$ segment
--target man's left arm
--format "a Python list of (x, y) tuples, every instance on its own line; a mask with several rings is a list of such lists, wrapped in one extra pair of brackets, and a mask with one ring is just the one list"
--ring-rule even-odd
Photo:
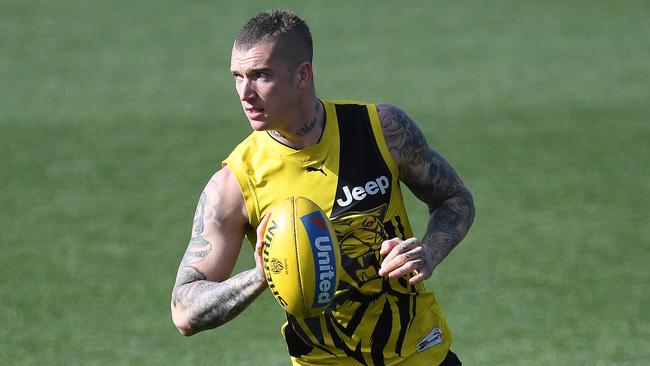
[(438, 153), (430, 147), (423, 134), (414, 121), (401, 108), (388, 104), (378, 104), (377, 108), (383, 132), (390, 152), (399, 170), (399, 178), (420, 200), (427, 204), (429, 211), (429, 218), (426, 232), (421, 240), (410, 238), (406, 240), (392, 239), (384, 242), (380, 254), (385, 255), (379, 274), (383, 276), (400, 277), (412, 272), (417, 273), (409, 280), (413, 284), (429, 278), (436, 267), (465, 236), (473, 222), (475, 212), (472, 195), (449, 163)]

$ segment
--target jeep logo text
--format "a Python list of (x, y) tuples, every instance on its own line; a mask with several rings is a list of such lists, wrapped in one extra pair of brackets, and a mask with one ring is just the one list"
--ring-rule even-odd
[(350, 205), (354, 201), (361, 201), (368, 195), (375, 195), (379, 193), (383, 195), (385, 194), (390, 185), (389, 179), (385, 176), (381, 176), (376, 179), (369, 181), (363, 186), (356, 186), (351, 189), (347, 185), (342, 188), (345, 198), (338, 198), (336, 202), (339, 206), (344, 207)]

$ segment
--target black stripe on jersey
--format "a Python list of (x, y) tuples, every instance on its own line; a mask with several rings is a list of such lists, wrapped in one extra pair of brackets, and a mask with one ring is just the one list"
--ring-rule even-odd
[(299, 357), (307, 354), (312, 351), (313, 347), (310, 346), (303, 341), (298, 335), (290, 323), (289, 323), (285, 329), (285, 333), (284, 335), (288, 350), (289, 354), (294, 357)]
[[(331, 322), (326, 322), (326, 326), (334, 344), (336, 348), (343, 350), (347, 356), (352, 358), (358, 362), (362, 365), (366, 366), (368, 365), (363, 356), (363, 354), (361, 351), (361, 342), (358, 342), (354, 350), (352, 350), (347, 346), (345, 342), (338, 334), (335, 329), (335, 321)], [(329, 317), (333, 317), (330, 312)], [(328, 308), (326, 311), (330, 311)]]
[[(371, 338), (371, 355), (374, 365), (384, 365), (384, 359), (383, 352), (388, 342), (388, 340), (391, 334), (392, 326), (392, 311), (389, 303), (385, 302), (382, 312), (374, 329), (373, 330)], [(395, 353), (400, 354), (400, 351)]]
[(365, 105), (344, 104), (335, 106), (339, 125), (340, 145), (339, 174), (335, 201), (333, 205), (331, 217), (336, 217), (346, 212), (361, 212), (379, 207), (390, 202), (392, 179), (391, 173), (382, 156), (374, 136), (368, 110)]
[[(319, 341), (322, 345), (314, 344), (302, 328), (299, 323), (296, 317), (288, 313), (286, 313), (288, 324), (285, 330), (285, 340), (288, 346), (290, 356), (297, 357), (310, 353), (313, 347), (318, 348), (327, 353), (334, 355), (333, 353), (326, 348), (322, 346), (323, 340), (321, 330)], [(310, 321), (315, 321), (319, 322), (319, 318), (302, 319), (307, 322)], [(315, 331), (312, 327), (311, 332)], [(320, 322), (319, 324), (319, 330), (320, 328)]]
[[(323, 346), (325, 345), (324, 340), (324, 336), (323, 331), (321, 327), (320, 317), (315, 317), (313, 318), (307, 318), (303, 319), (304, 322), (309, 329), (312, 335), (315, 337), (319, 344)], [(332, 353), (330, 352), (328, 351), (328, 353)]]

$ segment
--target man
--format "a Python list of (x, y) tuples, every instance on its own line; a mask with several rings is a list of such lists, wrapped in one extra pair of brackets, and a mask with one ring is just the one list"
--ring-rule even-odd
[[(405, 112), (393, 105), (330, 101), (317, 98), (313, 80), (311, 35), (304, 21), (288, 11), (266, 11), (251, 19), (238, 34), (232, 52), (231, 69), (243, 109), (254, 131), (230, 155), (209, 181), (200, 197), (194, 220), (191, 240), (179, 268), (171, 305), (173, 321), (182, 334), (189, 335), (224, 324), (239, 314), (267, 287), (261, 262), (262, 234), (272, 206), (292, 196), (306, 196), (316, 203), (328, 214), (336, 232), (341, 250), (343, 273), (333, 302), (320, 318), (299, 319), (287, 314), (288, 321), (282, 329), (292, 362), (299, 365), (333, 364), (338, 365), (461, 365), (450, 349), (451, 334), (433, 293), (426, 290), (423, 282), (466, 234), (473, 220), (474, 212), (471, 194), (445, 159), (429, 147), (421, 131)], [(427, 230), (421, 241), (413, 237), (400, 191), (400, 180), (428, 207), (430, 215)], [(255, 268), (231, 276), (245, 234), (255, 246)]]

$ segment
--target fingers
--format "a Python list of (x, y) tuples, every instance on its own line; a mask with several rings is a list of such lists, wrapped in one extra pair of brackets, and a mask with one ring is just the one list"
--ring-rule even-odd
[(397, 238), (395, 238), (384, 242), (380, 251), (381, 254), (385, 256), (380, 269), (379, 274), (384, 275), (405, 263), (407, 261), (413, 259), (413, 254), (409, 253), (416, 247), (421, 248), (419, 241), (415, 238), (410, 238), (404, 241)]
[(257, 238), (256, 245), (256, 251), (260, 253), (264, 243), (264, 233), (268, 222), (270, 217), (270, 212), (268, 212), (262, 219), (256, 229), (256, 234)]
[(254, 257), (255, 257), (256, 265), (263, 277), (265, 277), (263, 267), (262, 255), (264, 244), (264, 233), (268, 222), (270, 217), (270, 211), (262, 219), (260, 223), (256, 229), (257, 239), (256, 241)]
[(394, 239), (387, 240), (382, 243), (382, 246), (380, 250), (380, 254), (383, 255), (387, 255), (392, 249), (393, 248), (398, 245), (403, 241), (397, 238), (392, 238)]
[(430, 277), (433, 271), (430, 261), (428, 259), (426, 248), (415, 238), (410, 238), (404, 241), (396, 238), (384, 242), (380, 251), (381, 254), (385, 256), (379, 271), (379, 275), (394, 278), (405, 276), (411, 273), (416, 274), (408, 281), (412, 284), (420, 282)]
[(409, 283), (412, 285), (414, 285), (425, 280), (430, 277), (432, 273), (431, 271), (425, 272), (420, 272), (418, 271), (416, 275), (409, 279)]

